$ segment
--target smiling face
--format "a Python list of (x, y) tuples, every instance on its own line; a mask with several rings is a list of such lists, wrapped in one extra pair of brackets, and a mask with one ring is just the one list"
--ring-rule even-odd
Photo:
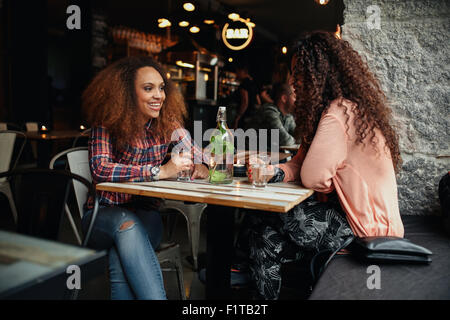
[(149, 119), (158, 117), (163, 104), (166, 97), (165, 92), (165, 84), (163, 79), (159, 72), (154, 67), (143, 67), (137, 70), (135, 82), (136, 98), (137, 105), (142, 114)]

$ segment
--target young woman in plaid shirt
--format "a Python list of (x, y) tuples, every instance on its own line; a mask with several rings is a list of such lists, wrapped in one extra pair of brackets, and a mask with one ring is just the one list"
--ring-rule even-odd
[[(202, 152), (195, 144), (191, 145), (191, 140), (182, 127), (186, 112), (185, 104), (181, 94), (171, 81), (166, 78), (166, 73), (159, 64), (148, 57), (130, 57), (119, 60), (101, 71), (92, 81), (83, 94), (83, 108), (92, 127), (89, 143), (89, 162), (94, 184), (104, 182), (149, 181), (174, 177), (182, 170), (192, 169), (192, 178), (206, 178), (209, 170), (202, 163)], [(130, 195), (108, 192), (100, 192), (100, 207), (89, 245), (97, 249), (109, 249), (109, 265), (112, 299), (166, 299), (165, 290), (159, 263), (154, 251), (159, 245), (162, 233), (162, 225), (157, 202), (140, 199)], [(195, 160), (174, 156), (166, 163), (162, 164), (171, 143), (180, 145), (185, 150), (193, 151)], [(87, 226), (90, 220), (93, 206), (93, 199), (88, 199), (82, 225)]]

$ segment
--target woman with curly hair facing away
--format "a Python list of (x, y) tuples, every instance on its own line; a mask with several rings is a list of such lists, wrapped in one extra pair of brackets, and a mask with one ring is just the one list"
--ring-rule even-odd
[(315, 194), (285, 214), (256, 214), (249, 216), (249, 248), (251, 276), (261, 297), (267, 299), (278, 299), (281, 283), (280, 267), (282, 263), (309, 258), (321, 250), (333, 251), (339, 248), (348, 236), (394, 236), (403, 237), (404, 231), (398, 205), (396, 175), (401, 164), (397, 136), (390, 124), (391, 113), (379, 83), (358, 54), (346, 41), (337, 39), (332, 33), (314, 32), (303, 36), (298, 42), (291, 64), (292, 75), (290, 81), (295, 88), (296, 100), (295, 114), (301, 146), (295, 157), (288, 163), (269, 167), (270, 182), (296, 182), (314, 190)]
[[(189, 137), (182, 128), (186, 110), (182, 95), (166, 77), (166, 73), (158, 63), (147, 57), (131, 57), (122, 59), (109, 66), (96, 75), (83, 94), (83, 108), (92, 127), (91, 135), (88, 143), (90, 168), (94, 184), (102, 182), (131, 182), (150, 181), (175, 177), (180, 170), (193, 169), (192, 178), (207, 178), (208, 170), (202, 163), (202, 155), (198, 146), (192, 145)], [(112, 299), (167, 299), (159, 263), (154, 250), (160, 245), (162, 231), (162, 224), (156, 199), (146, 201), (131, 195), (101, 191), (100, 196), (100, 207), (90, 240), (89, 246), (98, 249), (109, 249), (109, 270)], [(166, 164), (162, 165), (171, 143), (185, 150), (194, 151), (195, 166), (190, 158), (173, 155)], [(93, 199), (89, 198), (86, 204), (86, 211), (82, 220), (85, 230), (92, 215)]]

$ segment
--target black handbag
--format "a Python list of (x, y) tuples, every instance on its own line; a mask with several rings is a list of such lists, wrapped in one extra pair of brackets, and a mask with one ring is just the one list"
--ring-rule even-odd
[(405, 238), (393, 237), (356, 237), (352, 242), (348, 248), (351, 253), (358, 258), (368, 262), (395, 263), (411, 263), (428, 264), (432, 261), (431, 257), (432, 253), (430, 250), (416, 244)]
[(341, 246), (334, 251), (328, 250), (321, 251), (315, 254), (310, 263), (310, 269), (313, 282), (316, 282), (331, 261), (339, 251), (347, 248), (351, 255), (364, 262), (375, 263), (403, 263), (428, 264), (432, 261), (431, 256), (433, 252), (423, 247), (413, 243), (409, 240), (405, 238), (395, 237), (381, 237), (377, 236), (367, 237), (358, 237), (350, 236), (345, 240)]

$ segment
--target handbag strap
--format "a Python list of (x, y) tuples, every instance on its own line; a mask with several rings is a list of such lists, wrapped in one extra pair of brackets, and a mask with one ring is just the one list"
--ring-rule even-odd
[[(344, 249), (350, 245), (353, 241), (356, 238), (352, 235), (348, 237), (347, 237), (345, 241), (342, 243), (340, 247), (333, 251), (330, 250), (332, 249), (327, 249), (320, 251), (314, 255), (315, 256), (311, 259), (310, 266), (310, 270), (313, 281), (314, 284), (318, 279), (324, 270), (325, 270), (329, 263), (338, 252)], [(330, 256), (316, 274), (315, 270), (315, 266), (317, 258), (322, 255), (331, 252)]]

